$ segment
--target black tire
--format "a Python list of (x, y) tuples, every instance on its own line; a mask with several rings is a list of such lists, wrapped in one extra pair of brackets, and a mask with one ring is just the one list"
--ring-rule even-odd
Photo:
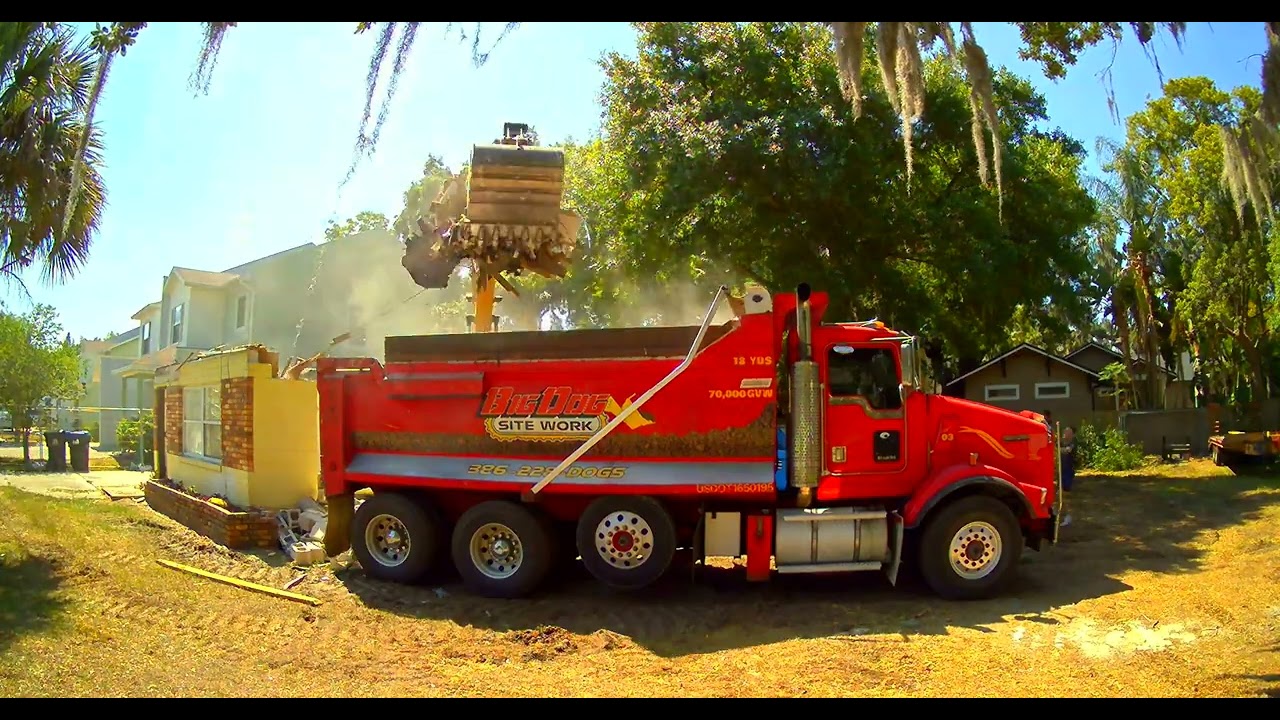
[[(396, 493), (378, 493), (361, 504), (354, 517), (350, 532), (351, 549), (366, 574), (372, 578), (404, 584), (411, 584), (423, 578), (437, 563), (442, 545), (442, 524), (433, 508), (416, 498)], [(403, 547), (407, 542), (408, 551), (398, 563), (394, 562), (395, 553), (390, 551), (398, 544)], [(394, 530), (401, 536), (399, 542), (388, 542), (387, 530)], [(370, 547), (371, 543), (388, 551), (381, 553)], [(376, 531), (370, 527), (375, 524), (380, 527)]]
[[(631, 590), (645, 587), (659, 580), (671, 565), (677, 542), (674, 524), (669, 514), (661, 504), (652, 498), (640, 496), (606, 496), (591, 503), (579, 519), (577, 531), (577, 546), (584, 565), (590, 574), (605, 585), (618, 589)], [(597, 527), (606, 522), (609, 527), (602, 531)], [(622, 531), (608, 529), (617, 527), (620, 522)]]
[[(1016, 515), (1005, 503), (993, 497), (979, 495), (961, 498), (934, 511), (928, 519), (919, 540), (918, 561), (921, 576), (936, 594), (948, 600), (970, 600), (990, 598), (1004, 589), (1014, 576), (1024, 547), (1024, 539)], [(966, 577), (952, 567), (952, 539), (965, 527), (976, 523), (984, 523), (984, 527), (972, 533), (969, 547), (976, 551), (991, 551), (994, 545), (999, 551), (985, 575)], [(999, 544), (983, 542), (982, 532), (989, 534), (992, 529)]]
[[(483, 502), (467, 510), (459, 519), (453, 531), (452, 544), (453, 561), (468, 591), (489, 598), (516, 598), (528, 596), (543, 582), (552, 566), (555, 543), (546, 520), (525, 506), (513, 502), (496, 500)], [(518, 559), (515, 571), (510, 570), (510, 557), (495, 552), (494, 539), (506, 540)], [(477, 556), (483, 559), (484, 568), (472, 557), (472, 539), (477, 541)], [(493, 536), (491, 525), (505, 526)], [(504, 537), (508, 532), (515, 537)]]

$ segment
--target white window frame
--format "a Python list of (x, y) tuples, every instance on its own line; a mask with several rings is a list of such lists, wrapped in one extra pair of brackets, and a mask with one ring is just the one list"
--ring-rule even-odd
[(184, 329), (184, 304), (179, 304), (171, 310), (170, 324), (171, 344), (179, 344), (182, 340), (182, 336)]
[[(1035, 399), (1040, 400), (1058, 400), (1070, 398), (1070, 382), (1057, 381), (1059, 382), (1050, 382), (1036, 383), (1035, 388)], [(1057, 388), (1059, 387), (1063, 389), (1063, 394), (1044, 394), (1045, 388)]]
[(152, 323), (148, 320), (142, 324), (140, 334), (141, 342), (140, 355), (148, 355), (152, 349), (151, 342)]
[[(1016, 401), (1020, 400), (1020, 385), (1014, 384), (1001, 384), (999, 385), (986, 385), (984, 388), (984, 402), (991, 402), (996, 401), (1003, 402)], [(992, 397), (993, 390), (997, 392), (1008, 390), (1013, 390), (1013, 397)]]
[(236, 324), (234, 328), (239, 329), (243, 328), (247, 325), (248, 315), (248, 294), (243, 294), (237, 297), (235, 312), (236, 316), (235, 320)]
[[(219, 384), (204, 386), (183, 387), (183, 454), (196, 459), (221, 464), (223, 455), (221, 443), (221, 388)], [(199, 440), (199, 448), (189, 447), (191, 434), (188, 429), (200, 425)], [(196, 398), (196, 406), (200, 408), (199, 413), (191, 413), (191, 398)], [(211, 443), (210, 432), (216, 426), (216, 443)], [(216, 417), (212, 416), (211, 407), (216, 407)], [(216, 397), (216, 404), (212, 403)]]

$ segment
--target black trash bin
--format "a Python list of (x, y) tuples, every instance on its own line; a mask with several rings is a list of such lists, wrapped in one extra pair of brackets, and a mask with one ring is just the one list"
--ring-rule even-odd
[(70, 463), (73, 472), (89, 473), (89, 455), (91, 436), (89, 431), (65, 431), (64, 435), (69, 449)]
[(52, 472), (65, 472), (67, 468), (67, 450), (65, 432), (60, 430), (44, 432), (48, 459), (46, 465), (46, 470)]

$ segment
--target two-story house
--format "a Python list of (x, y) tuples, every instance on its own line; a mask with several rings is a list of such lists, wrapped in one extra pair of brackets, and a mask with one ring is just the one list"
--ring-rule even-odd
[(120, 376), (120, 371), (135, 362), (143, 352), (142, 329), (136, 326), (128, 331), (103, 341), (83, 341), (81, 345), (83, 395), (77, 404), (73, 419), (59, 418), (59, 427), (72, 427), (76, 419), (83, 428), (96, 422), (99, 426), (99, 450), (109, 452), (117, 449), (116, 428), (119, 422), (127, 417), (137, 417), (139, 409), (150, 409), (151, 403), (150, 396), (131, 391), (128, 381)]
[(321, 352), (382, 358), (385, 335), (439, 331), (433, 307), (441, 290), (422, 292), (401, 265), (403, 245), (389, 232), (369, 231), (321, 244), (307, 243), (218, 272), (176, 266), (163, 278), (160, 301), (150, 303), (133, 316), (140, 353), (113, 373), (122, 381), (126, 398), (137, 398), (147, 407), (155, 407), (154, 375), (157, 368), (172, 365), (204, 350), (250, 344), (262, 344), (280, 355), (282, 365), (291, 357), (306, 358)]

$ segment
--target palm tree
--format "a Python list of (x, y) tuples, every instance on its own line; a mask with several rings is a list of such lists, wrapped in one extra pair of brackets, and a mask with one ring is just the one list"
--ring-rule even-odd
[[(0, 24), (0, 274), (21, 284), (20, 274), (34, 263), (42, 262), (45, 281), (65, 280), (86, 261), (90, 245), (100, 221), (105, 195), (99, 169), (101, 145), (97, 132), (87, 132), (86, 113), (91, 101), (94, 75), (98, 72), (97, 56), (87, 41), (76, 41), (72, 29), (58, 23), (15, 22)], [(80, 185), (78, 204), (68, 212), (75, 185)]]

